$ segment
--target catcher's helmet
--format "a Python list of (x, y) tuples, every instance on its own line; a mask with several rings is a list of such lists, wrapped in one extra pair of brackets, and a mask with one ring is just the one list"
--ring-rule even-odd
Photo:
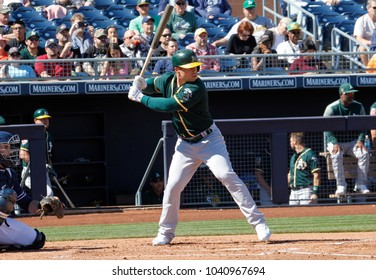
[(42, 108), (35, 110), (33, 117), (34, 115), (34, 119), (38, 119), (51, 118), (51, 117), (48, 112), (47, 109)]
[(5, 167), (13, 167), (19, 165), (19, 154), (20, 140), (18, 135), (17, 134), (13, 135), (9, 133), (4, 131), (0, 131), (0, 164)]
[(198, 61), (198, 59), (196, 55), (192, 50), (188, 49), (182, 49), (180, 50), (179, 50), (173, 55), (172, 60), (173, 67), (179, 67), (187, 69), (197, 67), (201, 65), (202, 63)]

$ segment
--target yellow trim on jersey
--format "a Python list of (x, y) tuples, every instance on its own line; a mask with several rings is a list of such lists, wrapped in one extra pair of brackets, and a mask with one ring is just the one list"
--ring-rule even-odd
[(296, 179), (297, 165), (299, 161), (299, 160), (302, 156), (303, 155), (312, 149), (310, 148), (309, 148), (301, 154), (299, 156), (296, 160), (294, 164), (294, 179), (293, 186), (296, 187)]

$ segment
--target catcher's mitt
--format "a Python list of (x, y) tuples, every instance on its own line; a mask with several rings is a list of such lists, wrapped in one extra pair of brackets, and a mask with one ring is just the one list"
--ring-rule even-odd
[(64, 212), (65, 204), (61, 202), (59, 198), (55, 196), (50, 196), (46, 197), (42, 197), (44, 198), (39, 202), (39, 205), (37, 213), (38, 213), (42, 214), (40, 216), (41, 220), (45, 215), (52, 213), (57, 216), (56, 217), (60, 219), (64, 217)]

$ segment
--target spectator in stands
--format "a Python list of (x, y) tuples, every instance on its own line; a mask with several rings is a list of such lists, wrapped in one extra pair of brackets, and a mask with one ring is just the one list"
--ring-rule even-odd
[[(138, 0), (136, 8), (139, 14), (139, 16), (131, 20), (129, 24), (129, 30), (133, 30), (138, 35), (142, 33), (143, 29), (142, 27), (143, 23), (143, 18), (149, 16), (150, 5), (149, 0)], [(154, 20), (154, 28), (153, 32), (155, 32), (160, 20), (160, 16), (151, 16)]]
[(142, 20), (142, 30), (140, 36), (141, 41), (147, 46), (150, 47), (152, 42), (154, 38), (154, 24), (155, 20), (150, 16), (145, 16)]
[(315, 153), (311, 149), (306, 147), (304, 136), (304, 133), (298, 132), (294, 132), (290, 134), (290, 144), (291, 148), (294, 152), (290, 160), (290, 164), (288, 176), (288, 183), (290, 190), (289, 205), (299, 205), (316, 204), (318, 201), (318, 191), (320, 184), (320, 170), (319, 161)]
[[(148, 48), (142, 43), (138, 34), (137, 36), (134, 30), (127, 30), (124, 34), (124, 42), (121, 46), (120, 44), (121, 49), (125, 56), (129, 58), (146, 57), (148, 53)], [(130, 68), (130, 74), (133, 75), (137, 75), (141, 70), (143, 65), (143, 61), (141, 60), (132, 60)]]
[[(6, 49), (5, 51), (5, 47), (7, 46), (7, 40), (2, 36), (4, 35), (0, 34), (0, 60), (6, 60), (8, 59), (8, 55)], [(0, 67), (2, 66), (0, 63)]]
[(2, 5), (0, 7), (0, 34), (4, 36), (4, 38), (8, 39), (13, 37), (7, 35), (12, 33), (10, 26), (9, 19), (10, 21), (10, 14), (11, 10), (8, 6)]
[(277, 26), (270, 28), (266, 31), (264, 32), (267, 33), (272, 32), (272, 44), (271, 48), (276, 50), (278, 45), (281, 43), (286, 41), (288, 32), (287, 29), (288, 25), (290, 24), (292, 20), (290, 18), (286, 17), (280, 20)]
[(152, 74), (160, 75), (165, 73), (168, 72), (173, 71), (173, 67), (171, 58), (173, 55), (179, 48), (177, 40), (173, 38), (172, 38), (167, 41), (167, 57), (170, 57), (170, 59), (162, 59), (158, 60), (155, 66)]
[[(40, 77), (71, 77), (71, 64), (64, 62), (35, 62), (35, 69)], [(45, 44), (45, 48), (46, 54), (37, 57), (36, 60), (54, 60), (59, 59), (59, 48), (57, 43), (55, 39), (48, 39)]]
[(237, 33), (238, 28), (240, 24), (244, 21), (250, 22), (252, 25), (254, 30), (253, 35), (256, 41), (257, 42), (261, 36), (265, 33), (265, 30), (270, 28), (274, 26), (274, 25), (270, 19), (266, 17), (260, 16), (257, 13), (255, 0), (246, 0), (243, 4), (243, 12), (245, 16), (242, 20), (233, 25), (227, 35), (223, 38), (216, 41), (211, 44), (217, 47), (221, 46), (225, 46), (228, 44), (229, 40), (232, 35)]
[[(128, 74), (128, 61), (120, 60), (116, 60), (118, 61), (105, 61), (103, 65), (103, 67), (101, 71), (100, 76), (106, 76), (107, 78), (112, 77), (119, 79), (121, 78), (125, 79)], [(125, 57), (120, 47), (117, 43), (109, 43), (107, 50), (106, 58), (118, 58)]]
[(200, 72), (209, 72), (213, 71), (218, 72), (220, 71), (220, 63), (218, 58), (206, 58), (206, 56), (218, 55), (218, 51), (217, 48), (209, 44), (208, 43), (208, 35), (207, 31), (203, 28), (198, 28), (194, 34), (194, 40), (196, 41), (186, 46), (186, 49), (192, 50), (199, 57), (199, 61), (202, 62), (200, 68)]
[[(106, 56), (107, 52), (107, 39), (108, 39), (104, 29), (98, 29), (95, 31), (94, 40), (94, 44), (88, 47), (86, 51), (84, 52), (83, 57), (84, 58), (102, 58)], [(83, 65), (84, 72), (88, 74), (90, 76), (98, 76), (102, 73), (103, 65), (103, 61), (100, 61), (96, 62), (84, 62)]]
[(279, 67), (278, 62), (276, 57), (267, 56), (267, 55), (271, 54), (277, 54), (276, 50), (272, 48), (272, 38), (268, 34), (264, 34), (260, 39), (257, 46), (253, 50), (252, 54), (265, 54), (266, 56), (264, 57), (256, 56), (252, 57), (252, 68), (254, 71), (258, 71), (270, 68), (274, 68)]
[(13, 10), (15, 10), (20, 7), (24, 6), (26, 7), (31, 6), (31, 2), (28, 0), (3, 0), (1, 4), (9, 7)]
[(299, 58), (298, 56), (294, 56), (291, 54), (298, 54), (300, 53), (300, 49), (299, 40), (301, 36), (301, 26), (296, 22), (291, 22), (288, 26), (288, 40), (279, 44), (276, 50), (278, 54), (287, 54), (291, 56), (279, 56), (280, 64), (283, 67), (287, 67), (288, 69), (295, 59)]
[(120, 41), (118, 37), (119, 37), (118, 30), (117, 26), (111, 25), (105, 29), (105, 32), (108, 38), (108, 43), (118, 43), (116, 44), (120, 45)]
[[(289, 68), (289, 75), (310, 74), (316, 74), (323, 70), (327, 69), (326, 65), (322, 61), (322, 60), (313, 56), (308, 55), (303, 55), (293, 61)], [(310, 53), (316, 53), (316, 48), (315, 44), (311, 38), (308, 37), (302, 41), (301, 46), (301, 54)]]
[[(60, 51), (60, 58), (68, 59), (72, 59), (81, 58), (82, 56), (80, 50), (77, 46), (74, 46), (69, 32), (69, 28), (64, 24), (61, 25), (56, 28), (56, 37)], [(80, 63), (78, 62), (74, 62), (73, 64), (74, 68), (74, 72), (77, 73), (82, 72), (82, 68)]]
[[(7, 64), (2, 67), (0, 71), (0, 78), (4, 79), (15, 78), (35, 78), (36, 76), (35, 72), (31, 66), (13, 62), (14, 63)], [(8, 52), (8, 60), (12, 61), (13, 60), (22, 60), (19, 48), (15, 47), (12, 47)]]
[[(332, 161), (333, 172), (335, 176), (337, 185), (336, 195), (347, 193), (347, 183), (345, 177), (345, 172), (343, 162), (343, 156), (347, 155), (358, 158), (358, 174), (354, 190), (364, 194), (370, 192), (367, 186), (368, 178), (367, 178), (369, 163), (369, 153), (364, 145), (365, 133), (364, 131), (325, 131), (324, 133), (326, 145)], [(359, 91), (354, 89), (350, 83), (344, 83), (339, 88), (339, 99), (333, 102), (327, 106), (324, 112), (324, 117), (339, 116), (345, 116), (366, 115), (363, 105), (359, 102), (354, 100), (354, 93)]]
[(33, 60), (37, 58), (39, 56), (46, 54), (46, 53), (45, 49), (39, 46), (40, 38), (40, 37), (39, 33), (35, 30), (31, 30), (26, 33), (26, 39), (25, 44), (26, 42), (26, 48), (22, 49), (21, 52), (21, 56), (23, 60)]
[[(257, 44), (255, 39), (252, 34), (254, 30), (253, 25), (248, 21), (242, 21), (238, 26), (237, 33), (232, 35), (231, 36), (227, 45), (226, 52), (228, 54), (251, 54)], [(241, 58), (239, 68), (247, 68), (251, 67), (249, 61), (249, 57), (245, 58)]]
[(209, 0), (196, 0), (195, 6), (195, 10), (197, 14), (204, 18), (212, 19), (214, 16), (218, 14), (231, 15), (232, 11), (232, 9), (230, 5), (227, 0), (219, 0), (215, 1)]
[[(376, 149), (376, 129), (373, 129), (369, 132), (371, 132), (371, 139), (370, 139), (372, 143), (372, 148), (375, 149)], [(371, 107), (370, 111), (370, 115), (372, 116), (376, 116), (376, 102), (374, 102)]]
[(195, 14), (186, 10), (187, 8), (187, 4), (186, 0), (175, 0), (174, 9), (169, 20), (167, 24), (167, 28), (172, 32), (172, 37), (176, 39), (183, 39), (189, 33), (194, 33), (198, 27), (196, 19)]
[[(372, 35), (375, 29), (376, 21), (376, 0), (368, 0), (366, 5), (367, 13), (357, 19), (354, 26), (354, 38), (368, 47), (371, 45), (371, 41)], [(361, 62), (367, 67), (369, 59), (368, 54), (360, 54)], [(365, 52), (369, 50), (365, 47), (359, 44), (358, 51), (361, 52)]]
[(146, 205), (155, 204), (162, 204), (164, 193), (164, 184), (163, 177), (157, 172), (155, 173), (154, 173), (150, 179), (149, 184), (149, 185), (143, 192), (143, 197), (142, 204)]
[(12, 24), (11, 28), (14, 38), (10, 39), (8, 42), (8, 48), (16, 47), (20, 49), (18, 50), (21, 50), (26, 47), (25, 39), (26, 31), (25, 23), (21, 20), (17, 20)]
[(50, 5), (46, 7), (45, 5), (43, 8), (44, 13), (45, 11), (46, 16), (49, 21), (56, 19), (64, 18), (66, 16), (67, 12), (67, 8), (59, 4), (59, 1), (55, 1), (55, 4)]
[[(158, 14), (161, 15), (162, 15), (164, 10), (165, 10), (166, 5), (169, 4), (170, 6), (174, 6), (175, 4), (175, 0), (160, 0), (158, 7)], [(187, 0), (188, 5), (187, 6), (187, 11), (194, 12), (194, 8), (197, 1), (198, 0)]]
[[(55, 0), (55, 3), (60, 5), (67, 9), (68, 10), (77, 10), (77, 6), (73, 3), (75, 3), (78, 1), (70, 0)], [(79, 1), (80, 5), (82, 6), (80, 2), (82, 1)]]
[(172, 35), (170, 30), (167, 28), (165, 28), (164, 31), (163, 31), (159, 41), (159, 44), (153, 55), (153, 56), (158, 57), (163, 56), (167, 56), (167, 51), (168, 41), (172, 38), (171, 35)]
[(80, 50), (81, 54), (84, 54), (88, 47), (93, 45), (94, 41), (92, 37), (86, 29), (88, 25), (85, 21), (84, 19), (84, 15), (81, 13), (76, 13), (72, 15), (71, 22), (72, 24), (70, 29), (69, 32), (72, 38), (72, 41), (75, 48), (78, 47)]

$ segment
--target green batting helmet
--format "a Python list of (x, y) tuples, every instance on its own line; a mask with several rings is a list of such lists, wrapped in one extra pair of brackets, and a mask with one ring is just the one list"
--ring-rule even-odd
[(38, 119), (51, 118), (51, 117), (46, 109), (42, 108), (35, 110), (33, 117), (34, 115), (34, 119)]
[(201, 65), (202, 63), (198, 61), (198, 59), (196, 55), (192, 50), (188, 49), (182, 49), (180, 50), (179, 50), (173, 55), (172, 60), (173, 67), (179, 67), (187, 69), (197, 67)]

